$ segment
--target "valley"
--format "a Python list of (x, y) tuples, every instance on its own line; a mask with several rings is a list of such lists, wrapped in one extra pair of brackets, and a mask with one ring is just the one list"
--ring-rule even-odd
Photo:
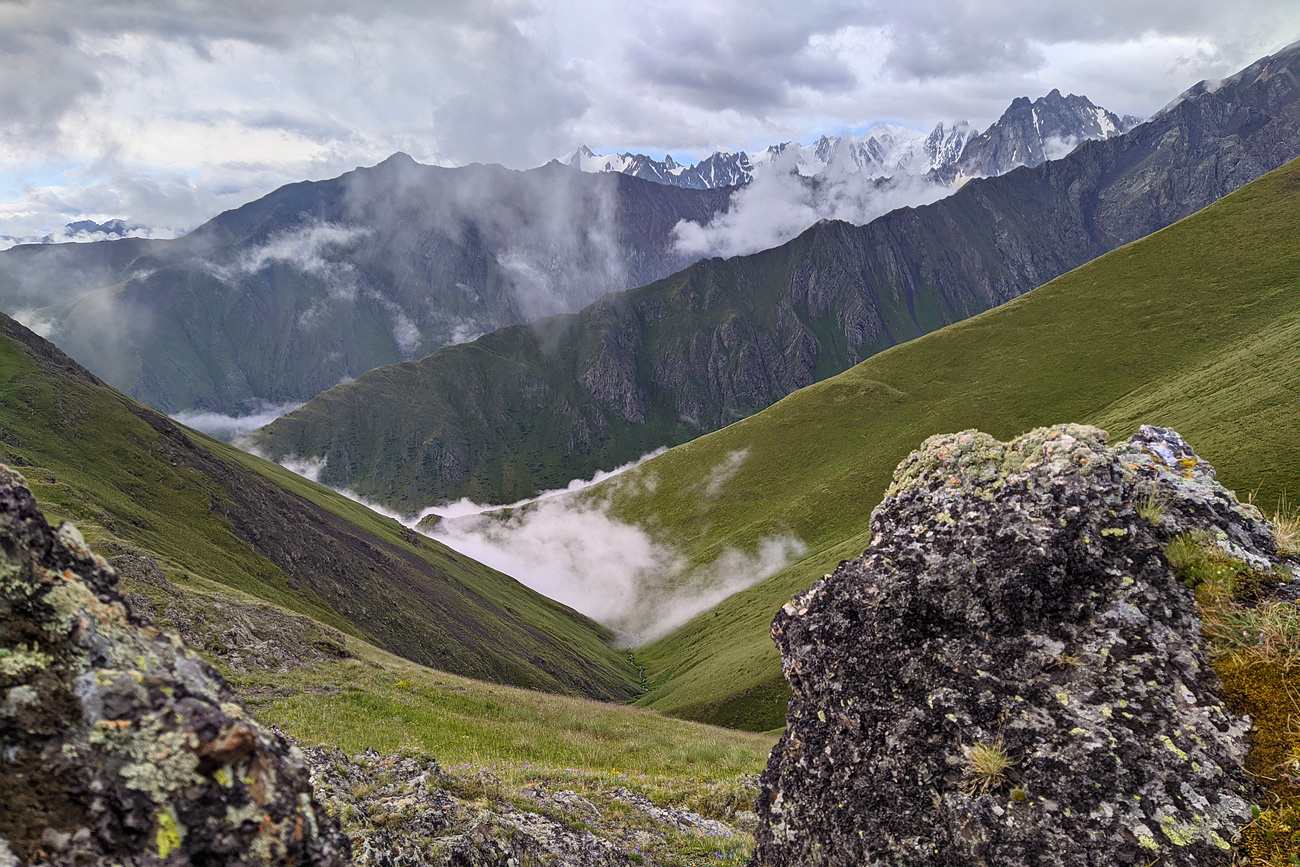
[[(0, 242), (0, 290), (0, 867), (281, 863), (315, 867), (628, 867), (1096, 864), (1287, 867), (1300, 842), (1300, 46), (1258, 36), (1290, 18), (1256, 8), (1253, 28), (1186, 9), (1187, 38), (1150, 10), (1057, 15), (1069, 41), (1021, 9), (997, 27), (946, 11), (923, 27), (882, 6), (882, 28), (845, 10), (783, 10), (785, 29), (746, 13), (719, 29), (709, 4), (614, 27), (604, 10), (472, 8), (261, 10), (244, 21), (202, 3), (180, 17), (141, 7), (129, 21), (89, 9), (58, 27), (45, 8), (0, 9), (0, 66), (41, 44), (68, 65), (67, 94), (1, 93), (0, 149), (24, 156), (0, 176)], [(99, 59), (171, 112), (122, 103), (101, 137), (124, 155), (145, 145), (194, 162), (34, 162), (37, 146), (64, 147), (116, 86)], [(1129, 16), (1131, 27), (1102, 48), (1093, 30)], [(162, 87), (154, 66), (190, 84), (183, 98)], [(192, 213), (194, 229), (142, 237)]]

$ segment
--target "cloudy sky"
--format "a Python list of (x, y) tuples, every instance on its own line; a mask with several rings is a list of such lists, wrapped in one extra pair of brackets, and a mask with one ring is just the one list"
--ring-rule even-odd
[(32, 238), (79, 219), (128, 218), (164, 235), (184, 230), (294, 180), (331, 177), (403, 149), (422, 162), (455, 165), (478, 161), (528, 168), (585, 143), (600, 151), (633, 150), (684, 157), (855, 130), (881, 120), (928, 128), (940, 120), (966, 119), (982, 127), (997, 117), (1014, 96), (1039, 96), (1054, 87), (1084, 95), (1120, 114), (1148, 115), (1200, 78), (1219, 78), (1300, 37), (1300, 5), (1289, 0), (884, 0), (776, 2), (769, 0), (554, 0), (398, 0), (95, 0), (0, 0), (0, 235)]

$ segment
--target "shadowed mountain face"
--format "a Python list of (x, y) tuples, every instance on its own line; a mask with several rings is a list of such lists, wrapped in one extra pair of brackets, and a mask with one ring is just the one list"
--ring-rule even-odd
[(750, 256), (703, 261), (649, 286), (605, 297), (579, 313), (498, 331), (467, 345), (448, 347), (415, 363), (381, 369), (325, 393), (254, 435), (252, 442), (269, 453), (326, 459), (323, 479), (405, 510), (463, 496), (503, 503), (627, 461), (657, 446), (681, 443), (758, 411), (800, 388), (844, 370), (875, 353), (998, 305), (1115, 248), (1169, 225), (1300, 154), (1300, 45), (1258, 62), (1210, 91), (1200, 85), (1150, 121), (1122, 136), (1087, 142), (1062, 159), (967, 185), (955, 195), (926, 207), (895, 211), (863, 227), (822, 222), (784, 246)]
[(634, 692), (631, 670), (608, 644), (610, 631), (508, 578), (278, 467), (185, 429), (110, 388), (49, 343), (5, 315), (0, 317), (0, 463), (20, 469), (50, 520), (71, 519), (125, 573), (157, 573), (185, 592), (255, 598), (311, 617), (415, 661), (481, 679), (602, 698), (626, 698)]
[(49, 338), (115, 387), (168, 412), (200, 408), (226, 413), (254, 412), (268, 404), (297, 402), (381, 364), (400, 362), (507, 325), (580, 308), (611, 289), (643, 285), (692, 262), (673, 247), (673, 228), (681, 219), (706, 222), (726, 204), (729, 190), (681, 190), (623, 176), (595, 176), (554, 165), (522, 173), (480, 164), (452, 170), (420, 165), (400, 153), (375, 167), (359, 169), (332, 180), (288, 185), (255, 202), (217, 217), (184, 238), (166, 241), (130, 239), (92, 244), (26, 246), (0, 253), (0, 306)]

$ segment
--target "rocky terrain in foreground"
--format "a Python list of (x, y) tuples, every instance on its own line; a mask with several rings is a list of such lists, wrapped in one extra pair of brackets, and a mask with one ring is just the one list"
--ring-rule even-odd
[[(224, 678), (174, 634), (161, 632), (135, 611), (159, 615), (235, 674), (259, 667), (286, 670), (349, 655), (343, 635), (308, 619), (261, 604), (187, 595), (169, 583), (150, 558), (123, 554), (112, 564), (90, 551), (73, 525), (48, 526), (21, 476), (0, 465), (0, 854), (0, 865), (150, 864), (451, 865), (572, 865), (576, 867), (669, 863), (681, 839), (720, 840), (746, 835), (755, 817), (744, 809), (728, 815), (744, 829), (680, 806), (664, 806), (623, 786), (588, 795), (538, 784), (513, 793), (486, 770), (460, 776), (444, 773), (433, 759), (365, 753), (352, 758), (333, 748), (298, 748), (289, 737), (254, 720)], [(118, 590), (119, 571), (144, 593), (124, 594)]]
[[(742, 856), (755, 826), (752, 865), (1225, 865), (1298, 832), (1278, 810), (1259, 813), (1265, 782), (1250, 765), (1251, 722), (1232, 714), (1205, 650), (1195, 600), (1171, 565), (1173, 543), (1191, 538), (1272, 582), (1251, 590), (1290, 607), (1300, 595), (1300, 565), (1282, 556), (1268, 522), (1215, 481), (1214, 471), (1173, 431), (1149, 427), (1116, 448), (1098, 428), (1064, 425), (1036, 430), (1006, 444), (974, 431), (932, 438), (904, 462), (872, 521), (873, 547), (785, 606), (772, 627), (794, 692), (787, 726), (758, 788), (757, 816), (742, 805), (668, 806), (620, 784), (573, 790), (550, 782), (508, 787), (485, 767), (448, 774), (431, 757), (306, 747), (254, 720), (216, 669), (136, 614), (117, 587), (119, 572), (90, 550), (71, 524), (49, 527), (20, 475), (0, 466), (0, 864), (308, 864), (609, 867), (633, 864), (698, 864)], [(348, 654), (343, 636), (252, 606), (227, 606), (228, 624), (179, 599), (149, 560), (118, 558), (143, 594), (130, 598), (143, 609), (166, 617), (232, 669), (295, 666)]]
[(1215, 481), (1215, 473), (1174, 431), (1149, 427), (1114, 448), (1099, 428), (1065, 425), (1039, 429), (1004, 444), (978, 431), (933, 437), (900, 465), (885, 499), (872, 514), (872, 547), (784, 606), (772, 627), (793, 692), (786, 730), (762, 779), (753, 867), (784, 865), (1227, 865), (1259, 791), (1244, 767), (1249, 722), (1227, 712), (1220, 681), (1207, 662), (1195, 600), (1162, 553), (1171, 540), (1194, 538), (1270, 577), (1272, 594), (1291, 604), (1300, 568), (1281, 559), (1268, 523)]

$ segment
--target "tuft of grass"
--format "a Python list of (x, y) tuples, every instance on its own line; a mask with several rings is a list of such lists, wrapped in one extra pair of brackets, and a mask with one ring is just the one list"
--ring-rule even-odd
[(1162, 525), (1164, 518), (1163, 504), (1155, 490), (1151, 490), (1135, 503), (1135, 510), (1139, 516), (1148, 523), (1154, 526)]
[(1284, 493), (1279, 498), (1277, 507), (1269, 518), (1274, 536), (1280, 553), (1285, 556), (1300, 556), (1300, 507), (1293, 507)]
[(1006, 774), (1015, 764), (1000, 741), (978, 743), (965, 749), (965, 760), (962, 773), (962, 788), (968, 795), (977, 796), (992, 792), (1006, 782)]
[(1056, 669), (1063, 670), (1079, 667), (1083, 664), (1082, 658), (1077, 654), (1066, 652), (1062, 652), (1051, 659), (1051, 666)]

